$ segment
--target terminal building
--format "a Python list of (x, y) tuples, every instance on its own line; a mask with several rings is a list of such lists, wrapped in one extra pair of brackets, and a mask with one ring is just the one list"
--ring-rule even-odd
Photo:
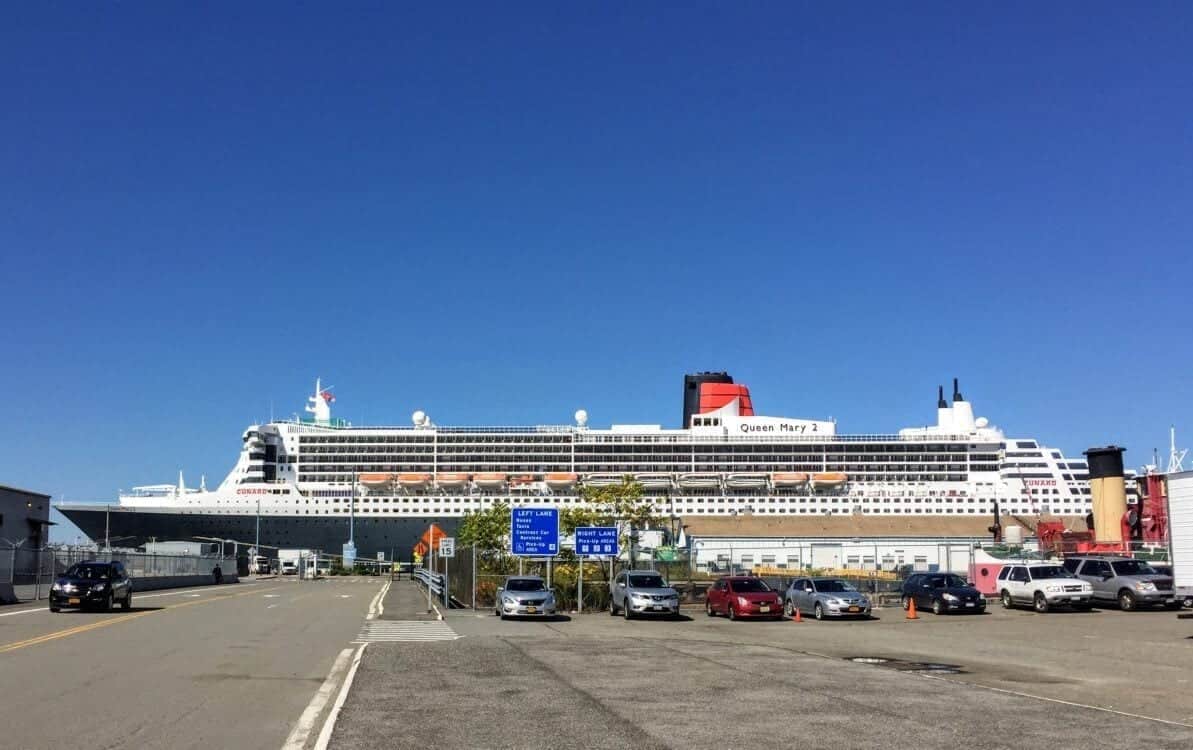
[(13, 547), (33, 549), (43, 547), (48, 540), (48, 526), (53, 525), (49, 518), (51, 496), (46, 494), (0, 485), (0, 547), (7, 548)]

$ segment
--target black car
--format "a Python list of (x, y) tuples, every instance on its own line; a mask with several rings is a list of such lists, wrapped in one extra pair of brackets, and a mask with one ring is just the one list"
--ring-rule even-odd
[(63, 607), (96, 608), (108, 611), (112, 609), (115, 603), (119, 602), (124, 610), (132, 609), (132, 582), (128, 576), (122, 563), (90, 561), (73, 565), (52, 584), (49, 599), (49, 610), (56, 613)]
[(945, 573), (912, 574), (903, 584), (901, 602), (905, 610), (909, 608), (910, 602), (914, 599), (917, 609), (929, 608), (936, 614), (955, 612), (981, 613), (985, 611), (985, 599), (979, 591), (957, 575)]

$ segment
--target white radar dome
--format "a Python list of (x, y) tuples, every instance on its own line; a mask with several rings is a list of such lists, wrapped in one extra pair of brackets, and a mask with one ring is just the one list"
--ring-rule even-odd
[(412, 415), (412, 421), (415, 426), (422, 426), (427, 420), (427, 415), (422, 410), (416, 410)]
[(586, 426), (588, 419), (588, 414), (586, 410), (581, 409), (575, 412), (574, 417), (577, 425), (582, 426)]
[(988, 419), (984, 417), (980, 417), (975, 420), (975, 426), (980, 429), (985, 428), (989, 425)]

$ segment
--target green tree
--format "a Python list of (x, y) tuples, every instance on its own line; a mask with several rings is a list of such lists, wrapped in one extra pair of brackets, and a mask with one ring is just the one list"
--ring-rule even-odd
[(570, 536), (578, 526), (611, 526), (623, 521), (635, 529), (649, 528), (659, 522), (652, 500), (643, 496), (643, 486), (627, 475), (620, 484), (601, 487), (582, 486), (580, 496), (584, 502), (584, 506), (561, 509), (561, 533)]
[(498, 501), (490, 508), (466, 513), (459, 527), (457, 534), (460, 544), (464, 546), (476, 545), (480, 552), (489, 553), (503, 550), (510, 530), (511, 514), (509, 505)]

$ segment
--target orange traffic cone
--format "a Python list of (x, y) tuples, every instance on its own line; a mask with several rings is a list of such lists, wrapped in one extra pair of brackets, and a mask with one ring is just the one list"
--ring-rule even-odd
[(906, 617), (907, 620), (914, 620), (919, 619), (917, 614), (915, 601), (914, 597), (909, 598), (909, 604)]
[(800, 610), (797, 606), (794, 610), (793, 622), (802, 623), (802, 618)]

